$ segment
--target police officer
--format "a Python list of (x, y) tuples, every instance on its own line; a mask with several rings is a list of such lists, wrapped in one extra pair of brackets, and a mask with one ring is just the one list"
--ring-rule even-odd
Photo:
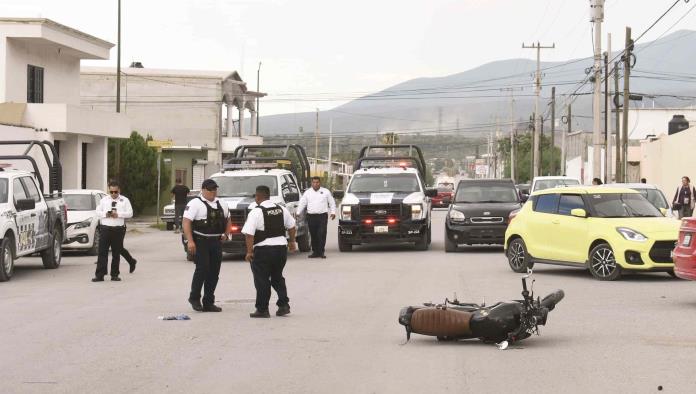
[[(104, 197), (100, 202), (96, 209), (97, 214), (100, 218), (100, 232), (99, 253), (95, 275), (92, 282), (102, 282), (107, 273), (108, 257), (109, 247), (112, 251), (111, 276), (111, 281), (121, 281), (119, 274), (120, 258), (126, 231), (125, 223), (125, 219), (133, 217), (133, 211), (129, 199), (120, 194), (120, 185), (115, 181), (109, 182), (109, 196)], [(130, 271), (133, 272), (136, 264), (132, 262)]]
[[(257, 206), (250, 211), (242, 231), (246, 238), (247, 253), (245, 258), (251, 265), (256, 291), (256, 311), (249, 315), (253, 318), (269, 318), (269, 304), (272, 286), (275, 290), (278, 296), (276, 316), (283, 316), (290, 313), (289, 301), (283, 271), (287, 258), (288, 248), (291, 252), (297, 249), (295, 238), (296, 234), (295, 221), (287, 209), (270, 201), (270, 190), (267, 186), (261, 185), (256, 188), (255, 198)], [(286, 229), (289, 235), (289, 244), (285, 237)]]
[(298, 212), (301, 215), (307, 212), (307, 222), (311, 237), (312, 253), (307, 257), (312, 258), (326, 258), (325, 251), (328, 217), (330, 213), (331, 220), (335, 220), (336, 207), (335, 202), (329, 190), (325, 188), (321, 187), (321, 181), (319, 177), (313, 177), (311, 188), (305, 191), (299, 203)]
[[(189, 202), (186, 207), (183, 216), (183, 228), (187, 243), (188, 252), (194, 255), (195, 269), (193, 276), (189, 301), (193, 309), (197, 311), (214, 312), (222, 312), (221, 308), (215, 305), (215, 291), (218, 281), (222, 258), (222, 250), (221, 241), (227, 238), (229, 226), (229, 212), (226, 204), (217, 198), (218, 183), (211, 179), (205, 179), (202, 184), (200, 195)], [(205, 292), (201, 304), (201, 292), (203, 288)]]

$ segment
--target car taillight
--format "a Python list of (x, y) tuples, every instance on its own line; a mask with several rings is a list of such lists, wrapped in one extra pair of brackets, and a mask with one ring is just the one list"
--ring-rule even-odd
[(388, 218), (388, 223), (390, 224), (394, 224), (396, 223), (396, 219), (392, 218), (390, 218), (389, 220)]
[(240, 231), (240, 227), (236, 225), (230, 225), (229, 228), (229, 232), (235, 233)]

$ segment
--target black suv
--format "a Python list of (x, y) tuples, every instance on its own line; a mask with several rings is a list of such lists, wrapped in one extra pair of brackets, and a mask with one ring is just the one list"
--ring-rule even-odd
[(455, 192), (454, 198), (447, 215), (445, 245), (446, 252), (455, 252), (458, 245), (489, 244), (499, 244), (503, 246), (510, 213), (521, 208), (522, 204), (513, 180), (489, 179), (473, 179), (460, 181)]

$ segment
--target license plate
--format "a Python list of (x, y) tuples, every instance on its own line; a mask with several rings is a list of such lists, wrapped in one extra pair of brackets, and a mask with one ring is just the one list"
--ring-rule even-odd
[(374, 228), (374, 232), (377, 233), (388, 233), (389, 229), (389, 227), (387, 226), (375, 226)]
[(692, 239), (692, 234), (685, 234), (685, 235), (682, 242), (682, 246), (689, 247)]

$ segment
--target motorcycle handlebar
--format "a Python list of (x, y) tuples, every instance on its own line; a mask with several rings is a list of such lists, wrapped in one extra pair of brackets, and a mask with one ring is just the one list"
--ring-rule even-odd
[(541, 301), (541, 306), (545, 307), (550, 311), (554, 309), (556, 304), (561, 301), (564, 297), (564, 290), (558, 289), (544, 297)]

